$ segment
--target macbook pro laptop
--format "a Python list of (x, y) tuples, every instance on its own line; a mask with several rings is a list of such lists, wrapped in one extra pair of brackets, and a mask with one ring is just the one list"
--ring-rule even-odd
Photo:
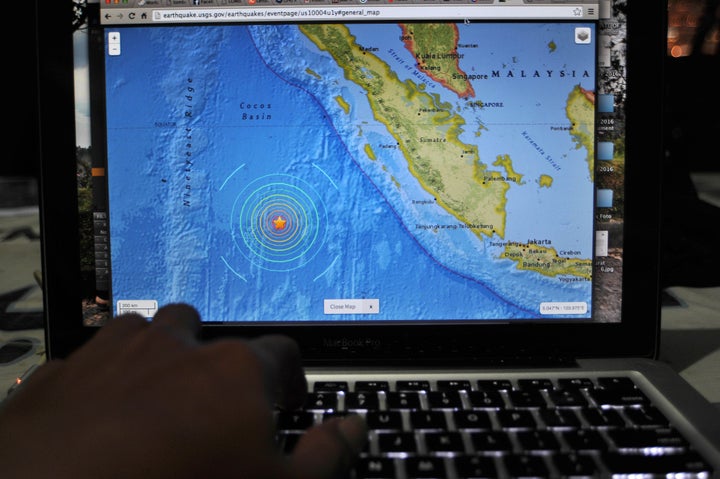
[(43, 274), (48, 358), (64, 358), (91, 337), (109, 317), (133, 311), (149, 318), (164, 304), (181, 301), (193, 304), (203, 316), (203, 338), (284, 333), (296, 339), (303, 351), (311, 392), (306, 410), (279, 414), (278, 445), (289, 450), (302, 430), (329, 415), (360, 412), (372, 428), (354, 477), (477, 477), (650, 476), (711, 477), (720, 467), (720, 414), (674, 372), (657, 360), (659, 331), (658, 238), (665, 15), (665, 3), (628, 0), (107, 0), (92, 2), (40, 0), (37, 5), (42, 171)]

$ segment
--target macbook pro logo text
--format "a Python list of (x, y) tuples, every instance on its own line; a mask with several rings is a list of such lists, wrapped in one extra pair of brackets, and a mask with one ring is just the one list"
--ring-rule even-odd
[(323, 338), (323, 347), (337, 349), (377, 349), (382, 346), (382, 341), (376, 338), (359, 337), (355, 338), (341, 337), (343, 338)]

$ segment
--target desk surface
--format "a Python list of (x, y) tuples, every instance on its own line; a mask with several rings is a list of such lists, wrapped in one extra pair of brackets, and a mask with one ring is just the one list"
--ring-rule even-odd
[(668, 363), (711, 402), (720, 405), (720, 287), (704, 288), (673, 287), (666, 289), (668, 293), (677, 299), (680, 304), (676, 306), (665, 306), (662, 310), (662, 328), (660, 342), (660, 360)]

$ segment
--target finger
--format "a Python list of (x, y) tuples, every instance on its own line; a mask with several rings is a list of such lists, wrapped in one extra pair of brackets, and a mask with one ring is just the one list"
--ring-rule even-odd
[[(93, 369), (97, 367), (93, 358), (101, 355), (106, 358), (120, 361), (126, 356), (133, 356), (136, 360), (141, 361), (141, 356), (152, 351), (146, 347), (146, 340), (155, 341), (154, 347), (161, 347), (160, 339), (164, 338), (176, 343), (193, 344), (200, 327), (200, 320), (199, 315), (193, 307), (185, 304), (170, 304), (159, 309), (151, 322), (141, 315), (134, 313), (123, 314), (112, 318), (96, 333), (92, 341), (86, 343), (72, 354), (76, 361), (72, 362), (75, 373), (84, 369), (91, 373)], [(106, 375), (110, 375), (110, 361), (106, 361), (104, 365)], [(149, 336), (145, 333), (152, 332), (161, 333)]]
[(152, 327), (161, 327), (169, 329), (173, 331), (177, 334), (189, 340), (194, 340), (198, 337), (201, 327), (201, 321), (200, 316), (196, 309), (187, 304), (181, 303), (174, 303), (163, 306), (159, 309), (154, 316), (151, 323)]
[(107, 323), (94, 334), (93, 341), (87, 342), (80, 348), (73, 353), (73, 356), (93, 356), (99, 351), (112, 356), (113, 352), (123, 348), (126, 342), (131, 338), (135, 336), (141, 331), (148, 327), (148, 321), (140, 315), (133, 313), (129, 313), (109, 319)]
[(270, 400), (276, 403), (279, 407), (290, 408), (298, 407), (303, 403), (307, 388), (307, 384), (302, 366), (300, 350), (296, 342), (289, 337), (278, 335), (269, 335), (260, 337), (249, 342), (250, 346), (255, 352), (263, 364), (263, 372), (268, 393)]
[(357, 415), (352, 415), (342, 419), (334, 419), (308, 430), (299, 441), (290, 459), (290, 468), (295, 476), (304, 478), (325, 479), (340, 477), (346, 475), (367, 442), (367, 429), (364, 419)]

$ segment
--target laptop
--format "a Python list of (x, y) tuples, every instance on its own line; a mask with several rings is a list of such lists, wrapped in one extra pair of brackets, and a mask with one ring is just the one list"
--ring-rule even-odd
[(662, 66), (665, 54), (665, 4), (635, 0), (109, 0), (98, 2), (38, 1), (44, 291), (48, 358), (64, 358), (90, 338), (111, 316), (133, 311), (149, 318), (164, 304), (181, 301), (193, 304), (203, 316), (203, 339), (282, 333), (295, 338), (303, 351), (311, 392), (306, 410), (279, 417), (279, 444), (288, 449), (305, 427), (329, 415), (360, 411), (374, 427), (354, 477), (710, 476), (720, 468), (720, 414), (674, 372), (657, 360), (659, 329), (658, 242), (660, 166), (662, 162)]

